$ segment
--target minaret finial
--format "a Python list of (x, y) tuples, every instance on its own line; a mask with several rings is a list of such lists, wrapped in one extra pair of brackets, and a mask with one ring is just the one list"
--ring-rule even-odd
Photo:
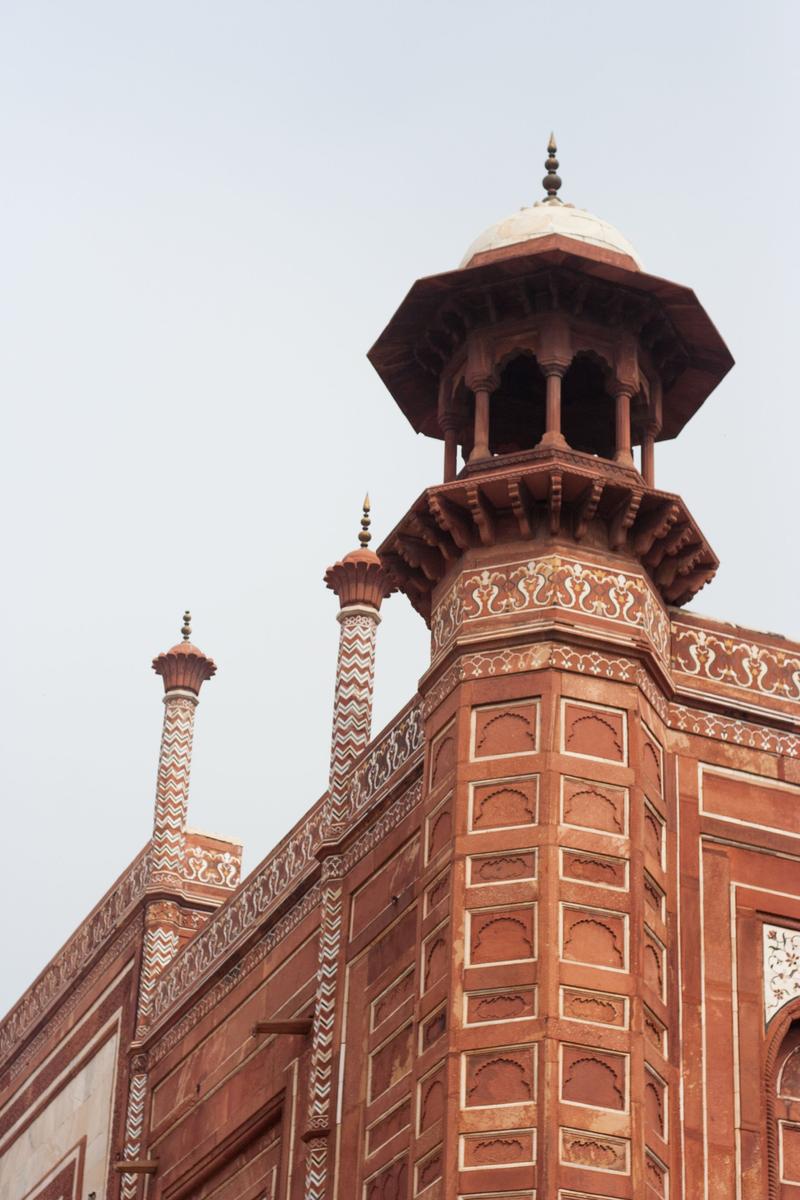
[(556, 158), (557, 146), (554, 134), (551, 132), (547, 148), (548, 156), (545, 162), (547, 173), (542, 182), (547, 194), (546, 203), (563, 203), (556, 194), (562, 185), (562, 181), (557, 172), (559, 165), (558, 159)]
[(371, 509), (369, 495), (366, 494), (363, 502), (363, 506), (361, 522), (361, 529), (358, 535), (358, 538), (361, 548), (366, 548), (371, 540), (370, 526), (371, 522), (370, 513)]
[(183, 624), (181, 630), (182, 637), (184, 642), (188, 642), (190, 640), (191, 632), (191, 613), (187, 609), (183, 616)]

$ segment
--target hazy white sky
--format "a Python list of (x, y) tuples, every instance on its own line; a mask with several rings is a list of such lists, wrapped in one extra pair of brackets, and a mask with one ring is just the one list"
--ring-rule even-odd
[[(4, 575), (0, 783), (4, 805), (0, 1012), (11, 1004), (144, 843), (150, 831), (162, 707), (150, 660), (177, 640), (183, 607), (194, 611), (194, 640), (218, 661), (219, 675), (204, 687), (197, 723), (190, 824), (244, 838), (249, 870), (325, 788), (337, 634), (336, 600), (322, 585), (323, 569), (355, 544), (361, 495), (369, 486), (379, 538), (440, 470), (440, 446), (414, 436), (364, 357), (414, 278), (453, 267), (482, 227), (540, 196), (546, 135), (557, 132), (564, 197), (612, 221), (631, 239), (649, 270), (693, 286), (730, 345), (738, 365), (678, 440), (657, 452), (657, 483), (684, 496), (723, 561), (718, 578), (694, 607), (745, 625), (799, 635), (797, 531), (798, 486), (797, 297), (789, 279), (798, 271), (796, 48), (800, 25), (794, 0), (687, 3), (393, 2), (287, 3), (191, 0), (136, 4), (6, 0), (0, 6), (0, 366)], [(427, 660), (427, 631), (402, 596), (387, 603), (378, 643), (376, 730), (408, 699)]]

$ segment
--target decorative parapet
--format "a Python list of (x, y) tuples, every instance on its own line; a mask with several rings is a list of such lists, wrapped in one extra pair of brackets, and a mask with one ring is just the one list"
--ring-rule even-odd
[(697, 693), (764, 712), (770, 709), (800, 721), (800, 647), (780, 638), (754, 632), (738, 627), (682, 618), (672, 621), (672, 673), (678, 690)]
[(549, 669), (572, 672), (581, 675), (635, 684), (668, 727), (677, 731), (800, 760), (800, 734), (761, 724), (698, 709), (670, 701), (639, 658), (606, 653), (560, 642), (538, 641), (510, 648), (489, 648), (459, 655), (439, 676), (426, 692), (423, 715), (427, 719), (460, 682), (486, 677), (517, 674)]
[(561, 612), (569, 613), (571, 630), (582, 617), (584, 629), (612, 636), (614, 641), (650, 647), (679, 695), (715, 700), (756, 714), (800, 723), (800, 646), (782, 638), (665, 610), (647, 575), (613, 568), (570, 554), (553, 554), (516, 560), (488, 568), (474, 567), (461, 571), (433, 610), (431, 624), (433, 666), (454, 643), (479, 642), (512, 617), (519, 621), (519, 630), (557, 621)]
[(196, 831), (186, 829), (185, 836), (183, 871), (183, 880), (188, 892), (194, 897), (199, 887), (217, 892), (221, 889), (229, 893), (235, 890), (240, 881), (241, 871), (242, 845)]
[(790, 1001), (800, 996), (800, 930), (767, 924), (763, 925), (763, 971), (765, 1022), (768, 1023), (778, 1010)]
[(96, 907), (9, 1012), (0, 1025), (0, 1066), (10, 1058), (29, 1034), (52, 1010), (78, 978), (102, 952), (143, 897), (147, 880), (147, 848), (145, 848), (106, 894)]
[[(316, 854), (323, 841), (324, 796), (250, 876), (241, 887), (162, 973), (155, 984), (152, 1001), (151, 1029), (188, 996), (194, 987), (221, 967), (224, 962), (287, 898), (291, 892), (313, 875), (319, 866)], [(390, 786), (396, 785), (421, 758), (423, 746), (423, 727), (419, 698), (413, 701), (377, 739), (356, 765), (345, 795), (344, 814), (349, 826), (381, 800)]]

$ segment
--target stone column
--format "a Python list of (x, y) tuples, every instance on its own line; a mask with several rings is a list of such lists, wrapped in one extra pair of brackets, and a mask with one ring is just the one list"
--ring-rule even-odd
[(631, 432), (630, 411), (631, 389), (626, 386), (618, 386), (615, 394), (616, 408), (616, 442), (615, 461), (626, 466), (634, 466), (631, 450)]
[(566, 369), (563, 365), (549, 364), (544, 368), (546, 379), (546, 424), (545, 431), (539, 443), (540, 446), (549, 446), (566, 447), (567, 443), (561, 431), (561, 385)]
[[(153, 660), (153, 668), (164, 681), (164, 715), (158, 765), (153, 831), (150, 847), (143, 938), (135, 1028), (136, 1040), (141, 1039), (148, 1029), (156, 981), (179, 950), (180, 907), (179, 902), (183, 886), (183, 860), (195, 712), (202, 683), (216, 673), (216, 665), (190, 642), (190, 615), (187, 611), (182, 629), (182, 641)], [(142, 1146), (143, 1117), (147, 1084), (146, 1056), (135, 1052), (130, 1067), (124, 1150), (124, 1161), (140, 1158)], [(140, 1175), (126, 1172), (122, 1174), (121, 1200), (134, 1200), (138, 1193)]]
[(571, 338), (567, 322), (558, 314), (550, 314), (542, 321), (540, 346), (537, 351), (537, 359), (546, 381), (545, 431), (538, 445), (562, 448), (568, 444), (562, 433), (562, 381), (572, 360)]
[(195, 713), (202, 683), (216, 673), (216, 665), (190, 642), (190, 615), (187, 611), (182, 629), (183, 641), (153, 660), (153, 669), (163, 678), (165, 707), (157, 776), (156, 796), (147, 889), (151, 901), (146, 909), (144, 946), (137, 1017), (137, 1035), (143, 1031), (149, 1019), (153, 988), (158, 976), (178, 950), (179, 907), (174, 903), (163, 903), (168, 896), (179, 897), (183, 887), (183, 861)]
[(444, 433), (444, 463), (443, 482), (450, 482), (456, 478), (457, 472), (457, 434), (458, 422), (456, 416), (453, 412), (445, 411), (439, 419), (440, 427)]
[(340, 628), (332, 726), (329, 787), (330, 796), (339, 800), (343, 798), (346, 782), (355, 761), (370, 739), (373, 695), (376, 631), (381, 619), (378, 610), (368, 605), (355, 604), (343, 607), (337, 615)]
[(334, 699), (328, 799), (323, 820), (321, 921), (309, 1093), (308, 1124), (303, 1137), (307, 1144), (305, 1191), (306, 1200), (324, 1200), (328, 1190), (335, 1087), (334, 1060), (335, 1031), (340, 1017), (337, 1004), (337, 977), (342, 945), (342, 887), (343, 861), (335, 851), (338, 840), (347, 832), (349, 819), (347, 795), (353, 764), (370, 741), (374, 674), (375, 641), (381, 602), (393, 589), (377, 555), (369, 549), (369, 500), (365, 500), (359, 548), (326, 570), (325, 583), (338, 595), (340, 632)]
[(474, 432), (474, 443), (469, 459), (470, 463), (487, 459), (491, 457), (489, 442), (490, 424), (490, 403), (491, 381), (482, 379), (473, 386), (475, 401)]
[(649, 422), (645, 428), (642, 444), (641, 472), (647, 487), (655, 487), (654, 466), (654, 441), (659, 429), (654, 422)]
[(381, 602), (393, 589), (377, 555), (369, 549), (369, 502), (366, 498), (362, 523), (362, 546), (326, 570), (325, 582), (338, 596), (341, 608), (337, 616), (340, 628), (333, 711), (328, 799), (325, 836), (336, 838), (344, 831), (346, 796), (346, 788), (354, 762), (370, 740), (373, 696), (375, 645)]

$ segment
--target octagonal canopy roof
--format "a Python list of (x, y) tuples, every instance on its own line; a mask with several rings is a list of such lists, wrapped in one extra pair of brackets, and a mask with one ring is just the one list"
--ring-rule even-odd
[(470, 245), (458, 269), (416, 281), (367, 356), (416, 431), (442, 438), (437, 412), (440, 373), (463, 343), (470, 327), (502, 318), (503, 309), (516, 310), (522, 295), (525, 311), (554, 304), (553, 287), (558, 285), (576, 313), (604, 307), (613, 324), (623, 311), (643, 330), (670, 369), (663, 377), (663, 419), (658, 440), (675, 437), (734, 363), (729, 350), (692, 290), (646, 273), (632, 245), (614, 226), (586, 211), (561, 201), (555, 138), (550, 134), (543, 199), (490, 226)]
[(553, 198), (537, 202), (488, 227), (472, 242), (460, 264), (461, 268), (484, 261), (483, 255), (517, 246), (522, 254), (534, 249), (529, 243), (540, 238), (556, 235), (622, 255), (631, 260), (637, 269), (641, 269), (642, 264), (630, 242), (612, 225), (587, 211)]

